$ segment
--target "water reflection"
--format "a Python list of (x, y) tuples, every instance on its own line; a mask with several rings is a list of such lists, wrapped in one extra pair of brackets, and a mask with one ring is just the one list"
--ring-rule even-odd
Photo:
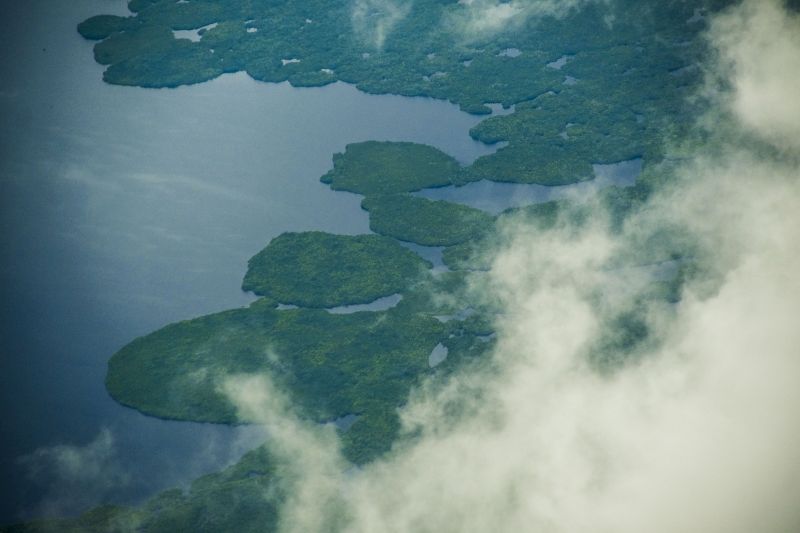
[(205, 32), (214, 28), (219, 25), (217, 23), (213, 23), (201, 27), (196, 29), (186, 30), (172, 30), (173, 36), (177, 39), (185, 39), (189, 40), (193, 42), (199, 42)]
[(560, 70), (565, 64), (571, 60), (574, 56), (570, 55), (562, 55), (560, 58), (547, 64), (546, 66), (553, 69)]
[(447, 347), (440, 343), (433, 349), (429, 356), (428, 365), (432, 368), (437, 366), (446, 360), (449, 351)]
[(400, 241), (401, 245), (416, 253), (433, 265), (433, 272), (436, 273), (447, 271), (450, 269), (443, 263), (443, 255), (444, 247), (440, 246), (425, 246), (410, 242)]
[(503, 57), (507, 57), (514, 58), (519, 56), (523, 53), (520, 49), (516, 48), (508, 48), (499, 52), (497, 55)]
[(402, 294), (394, 294), (386, 297), (379, 298), (370, 303), (339, 306), (327, 309), (328, 312), (334, 314), (349, 314), (357, 312), (366, 311), (374, 312), (387, 310), (396, 306), (402, 299)]
[(443, 200), (463, 204), (483, 210), (493, 214), (498, 214), (507, 209), (559, 199), (575, 197), (584, 197), (600, 189), (610, 186), (626, 187), (633, 185), (641, 171), (643, 162), (641, 158), (611, 164), (593, 165), (594, 179), (566, 186), (546, 186), (534, 184), (519, 184), (495, 182), (484, 180), (470, 183), (460, 187), (452, 186), (434, 189), (427, 189), (413, 194), (434, 200)]
[(343, 416), (329, 422), (331, 424), (339, 431), (346, 432), (360, 417), (355, 414), (348, 414)]
[(183, 483), (232, 461), (263, 438), (258, 429), (162, 421), (145, 416), (111, 401), (103, 385), (108, 357), (132, 339), (175, 321), (250, 303), (254, 297), (239, 290), (247, 259), (283, 231), (323, 230), (348, 234), (369, 232), (368, 219), (357, 195), (332, 191), (317, 180), (330, 168), (332, 153), (343, 151), (346, 144), (372, 139), (420, 142), (437, 146), (465, 164), (496, 149), (472, 140), (467, 132), (483, 118), (467, 115), (451, 104), (430, 99), (366, 95), (341, 82), (317, 90), (259, 83), (242, 74), (227, 75), (203, 85), (150, 91), (102, 84), (102, 67), (93, 62), (91, 46), (74, 31), (77, 23), (97, 13), (127, 14), (125, 0), (26, 1), (0, 3), (0, 46), (13, 52), (0, 57), (0, 325), (0, 403), (3, 431), (0, 459), (0, 524), (39, 513), (51, 498), (48, 487), (57, 486), (56, 474), (45, 468), (34, 478), (22, 457), (51, 457), (60, 446), (88, 449), (106, 429), (113, 438), (113, 469), (131, 474), (126, 484), (74, 488), (81, 495), (53, 511), (73, 513), (100, 502), (133, 503), (159, 490)]

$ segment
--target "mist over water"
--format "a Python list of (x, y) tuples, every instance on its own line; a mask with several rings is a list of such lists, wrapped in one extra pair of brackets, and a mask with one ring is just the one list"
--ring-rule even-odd
[(318, 89), (295, 89), (286, 84), (261, 84), (242, 74), (224, 76), (209, 83), (170, 90), (150, 90), (105, 85), (101, 66), (93, 62), (91, 44), (77, 35), (76, 24), (97, 13), (127, 14), (125, 0), (0, 2), (0, 44), (6, 52), (0, 60), (0, 320), (0, 398), (2, 426), (0, 524), (43, 513), (75, 513), (103, 501), (130, 502), (222, 467), (262, 441), (263, 430), (161, 421), (122, 407), (109, 398), (103, 386), (107, 358), (129, 341), (169, 323), (250, 303), (253, 298), (239, 290), (247, 259), (281, 232), (317, 229), (348, 234), (368, 232), (368, 220), (357, 195), (332, 191), (317, 180), (331, 167), (331, 156), (349, 143), (373, 139), (422, 142), (436, 146), (466, 163), (493, 150), (467, 135), (480, 118), (464, 114), (453, 105), (428, 99), (365, 95), (342, 83)]

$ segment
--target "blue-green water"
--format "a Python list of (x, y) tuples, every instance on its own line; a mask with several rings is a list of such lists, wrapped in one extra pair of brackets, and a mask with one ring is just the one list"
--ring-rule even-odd
[[(467, 163), (498, 148), (472, 141), (467, 132), (483, 118), (461, 113), (455, 105), (429, 99), (366, 95), (343, 83), (309, 90), (256, 82), (243, 74), (229, 75), (201, 85), (160, 91), (110, 86), (101, 81), (102, 67), (93, 62), (90, 43), (80, 39), (74, 27), (93, 13), (126, 13), (125, 0), (0, 1), (0, 148), (0, 457), (0, 524), (44, 513), (73, 514), (102, 502), (131, 503), (229, 464), (264, 438), (263, 430), (157, 420), (118, 405), (106, 393), (103, 383), (108, 358), (127, 342), (171, 322), (247, 304), (253, 298), (239, 290), (247, 259), (283, 231), (321, 230), (352, 234), (370, 231), (358, 195), (332, 191), (318, 180), (331, 166), (331, 156), (353, 142), (369, 140), (414, 141), (433, 145)], [(641, 159), (595, 168), (595, 180), (566, 188), (484, 182), (419, 192), (423, 196), (460, 202), (496, 213), (509, 207), (590, 192), (600, 186), (632, 184), (641, 168)], [(441, 248), (406, 244), (442, 269)], [(397, 304), (395, 296), (366, 305), (331, 310), (343, 313)], [(431, 355), (432, 366), (444, 360), (447, 352), (437, 348)], [(56, 459), (67, 456), (83, 460), (79, 469)], [(494, 113), (514, 112), (495, 105)]]
[[(44, 512), (75, 513), (100, 502), (131, 502), (229, 463), (264, 437), (258, 428), (237, 428), (155, 420), (118, 405), (107, 396), (103, 383), (108, 357), (130, 340), (171, 322), (249, 303), (252, 298), (238, 289), (249, 257), (282, 231), (318, 229), (342, 233), (368, 232), (368, 222), (357, 195), (331, 191), (317, 180), (330, 167), (332, 154), (351, 142), (367, 140), (407, 140), (433, 144), (465, 162), (494, 149), (469, 139), (468, 130), (480, 120), (443, 101), (365, 95), (342, 83), (314, 90), (258, 83), (239, 73), (201, 85), (170, 90), (148, 90), (104, 85), (101, 67), (92, 61), (91, 44), (77, 36), (75, 25), (92, 14), (126, 12), (124, 0), (0, 1), (0, 175), (0, 409), (0, 479), (0, 524)], [(71, 471), (53, 459), (65, 450), (58, 445), (68, 445), (98, 468)]]

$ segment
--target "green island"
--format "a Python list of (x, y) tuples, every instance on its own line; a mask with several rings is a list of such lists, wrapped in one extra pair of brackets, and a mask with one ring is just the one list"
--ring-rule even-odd
[(430, 146), (406, 142), (384, 142), (369, 141), (348, 145), (344, 153), (333, 155), (333, 169), (321, 178), (322, 183), (330, 184), (332, 189), (352, 192), (364, 195), (383, 195), (417, 191), (425, 188), (445, 186), (454, 182), (461, 169), (455, 159)]
[(242, 287), (246, 291), (269, 297), (281, 303), (314, 308), (322, 308), (365, 303), (400, 292), (424, 270), (431, 265), (390, 238), (374, 235), (345, 236), (318, 232), (285, 233), (272, 240), (267, 247), (250, 259)]
[(362, 207), (370, 213), (370, 229), (374, 232), (404, 241), (416, 243), (425, 246), (452, 246), (478, 237), (492, 229), (493, 217), (482, 211), (467, 206), (445, 201), (434, 201), (409, 195), (395, 195), (391, 196), (368, 197), (362, 203)]
[(360, 417), (346, 433), (345, 452), (354, 462), (364, 462), (387, 450), (398, 425), (394, 411), (417, 378), (428, 370), (428, 355), (437, 344), (456, 332), (456, 325), (443, 324), (431, 314), (420, 312), (410, 299), (387, 311), (335, 314), (315, 309), (276, 309), (269, 301), (258, 301), (247, 308), (228, 311), (168, 326), (125, 347), (110, 360), (106, 386), (115, 399), (151, 415), (173, 419), (223, 423), (248, 422), (238, 419), (234, 408), (219, 389), (223, 379), (232, 374), (266, 372), (292, 393), (292, 397), (308, 417), (323, 423), (352, 413)]
[[(264, 297), (248, 306), (173, 324), (131, 342), (110, 359), (105, 386), (117, 401), (147, 414), (168, 419), (237, 424), (246, 423), (220, 390), (221, 380), (232, 374), (267, 373), (286, 391), (304, 418), (321, 424), (355, 414), (355, 424), (339, 433), (344, 458), (359, 466), (391, 453), (400, 428), (398, 413), (415, 385), (444, 376), (492, 352), (494, 305), (475, 291), (503, 238), (499, 228), (512, 219), (546, 229), (559, 224), (581, 226), (601, 206), (613, 231), (655, 191), (673, 179), (664, 146), (685, 138), (698, 105), (687, 98), (701, 82), (699, 69), (691, 69), (707, 52), (701, 38), (704, 22), (687, 23), (699, 5), (713, 11), (725, 6), (725, 1), (696, 2), (619, 0), (613, 7), (593, 2), (562, 17), (531, 18), (522, 28), (485, 34), (466, 34), (463, 27), (465, 5), (455, 1), (418, 0), (385, 39), (375, 34), (371, 23), (383, 16), (377, 2), (365, 22), (353, 18), (351, 1), (276, 2), (265, 0), (130, 0), (131, 17), (99, 15), (79, 24), (80, 35), (98, 42), (93, 50), (108, 83), (144, 87), (170, 87), (207, 81), (226, 73), (244, 71), (257, 80), (306, 87), (345, 81), (368, 93), (431, 97), (457, 103), (466, 112), (489, 116), (495, 103), (511, 112), (490, 116), (470, 131), (475, 140), (505, 145), (465, 167), (437, 148), (411, 143), (371, 141), (349, 145), (320, 180), (334, 189), (361, 194), (375, 235), (341, 236), (318, 232), (281, 234), (250, 260), (242, 288)], [(3, 531), (272, 531), (277, 525), (281, 498), (280, 462), (270, 455), (267, 443), (224, 471), (197, 479), (188, 491), (166, 491), (138, 507), (102, 506), (76, 518), (28, 522)], [(640, 157), (645, 168), (633, 187), (604, 189), (590, 202), (559, 201), (512, 209), (495, 216), (461, 204), (427, 200), (410, 192), (480, 180), (565, 186), (592, 178), (592, 164), (614, 163)], [(649, 337), (645, 325), (637, 319), (635, 304), (606, 323), (607, 336), (588, 356), (600, 366), (624, 364)], [(642, 255), (628, 259), (632, 265), (699, 256), (679, 235), (642, 236)], [(682, 266), (673, 279), (652, 282), (641, 290), (640, 300), (675, 301), (692, 268)], [(322, 308), (369, 302), (393, 294), (402, 295), (398, 305), (386, 310), (336, 314)], [(397, 241), (442, 247), (447, 272), (441, 272)], [(446, 360), (431, 367), (428, 356), (440, 343), (448, 349)], [(175, 38), (173, 30), (199, 30), (197, 41)]]

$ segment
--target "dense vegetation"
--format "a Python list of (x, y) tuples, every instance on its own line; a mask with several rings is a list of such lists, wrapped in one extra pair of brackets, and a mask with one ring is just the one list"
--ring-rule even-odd
[(563, 201), (551, 201), (518, 208), (508, 209), (493, 219), (491, 226), (473, 234), (470, 239), (454, 244), (448, 245), (443, 251), (443, 263), (452, 270), (490, 270), (493, 253), (502, 243), (497, 230), (506, 224), (520, 224), (545, 230), (553, 228), (561, 221), (578, 222), (584, 215), (586, 208)]
[(329, 184), (333, 190), (344, 190), (365, 195), (381, 195), (415, 191), (425, 188), (450, 185), (460, 170), (458, 163), (451, 157), (430, 146), (405, 142), (368, 142), (347, 145), (345, 152), (333, 155), (333, 169), (322, 177), (321, 181)]
[(493, 217), (482, 211), (467, 206), (445, 201), (434, 201), (409, 195), (394, 195), (390, 196), (368, 197), (362, 203), (362, 207), (370, 213), (370, 228), (377, 233), (426, 246), (451, 246), (477, 237), (492, 229)]
[[(704, 51), (695, 38), (703, 23), (687, 24), (699, 2), (645, 2), (621, 0), (611, 3), (590, 3), (562, 19), (533, 20), (527, 27), (514, 31), (485, 34), (473, 31), (464, 21), (469, 7), (461, 3), (421, 0), (385, 34), (377, 30), (388, 15), (376, 2), (363, 17), (355, 17), (351, 0), (317, 0), (278, 3), (266, 0), (132, 0), (129, 5), (135, 17), (96, 16), (80, 24), (79, 31), (87, 38), (101, 40), (95, 47), (96, 60), (109, 66), (103, 77), (110, 83), (148, 87), (167, 87), (202, 82), (228, 72), (244, 71), (257, 80), (272, 82), (288, 81), (295, 86), (323, 85), (337, 81), (353, 83), (362, 91), (448, 99), (470, 113), (489, 114), (488, 102), (517, 107), (512, 114), (493, 118), (477, 126), (472, 135), (485, 142), (509, 142), (508, 146), (478, 160), (472, 167), (449, 176), (444, 172), (426, 173), (425, 166), (456, 168), (452, 160), (430, 148), (387, 145), (372, 154), (388, 180), (393, 167), (404, 177), (385, 190), (387, 181), (374, 181), (372, 193), (404, 192), (419, 187), (486, 178), (500, 181), (560, 184), (589, 179), (592, 163), (609, 163), (640, 156), (652, 161), (660, 158), (664, 139), (678, 138), (692, 118), (685, 97), (700, 77), (699, 69), (691, 68)], [(174, 38), (172, 31), (197, 29), (215, 23), (197, 42)], [(360, 174), (352, 173), (350, 183), (333, 180), (334, 187), (357, 191)], [(405, 154), (393, 152), (408, 152), (412, 160), (397, 161)], [(503, 53), (512, 47), (518, 54)], [(416, 178), (404, 171), (415, 170)]]
[(320, 232), (285, 233), (272, 240), (267, 247), (250, 259), (242, 288), (260, 295), (267, 296), (281, 303), (316, 308), (365, 303), (399, 292), (424, 269), (431, 266), (417, 255), (388, 238), (377, 235), (360, 235), (354, 236), (336, 235)]
[(361, 417), (350, 429), (345, 453), (354, 461), (363, 462), (388, 449), (397, 426), (395, 408), (403, 403), (408, 390), (420, 375), (428, 370), (428, 355), (435, 346), (451, 334), (454, 326), (441, 323), (429, 313), (422, 313), (407, 303), (408, 299), (386, 312), (361, 312), (349, 314), (333, 314), (323, 310), (305, 309), (276, 310), (269, 302), (257, 302), (246, 309), (237, 309), (171, 325), (131, 343), (111, 358), (106, 384), (113, 397), (122, 403), (159, 417), (222, 423), (247, 422), (238, 419), (234, 408), (219, 390), (223, 380), (231, 374), (267, 372), (292, 393), (292, 397), (308, 417), (322, 422), (355, 413)]
[(134, 531), (145, 531), (149, 533), (237, 532), (248, 533), (258, 533), (275, 530), (277, 522), (277, 503), (281, 493), (281, 487), (275, 475), (274, 462), (265, 448), (261, 447), (248, 453), (236, 464), (220, 472), (204, 476), (194, 481), (187, 492), (177, 488), (163, 492), (139, 507), (103, 506), (94, 509), (75, 519), (63, 520), (42, 520), (3, 529), (10, 533), (47, 533), (57, 531), (63, 533), (126, 533)]
[[(252, 259), (242, 287), (266, 297), (249, 306), (171, 325), (130, 343), (111, 358), (106, 384), (115, 399), (150, 415), (186, 420), (243, 423), (219, 389), (220, 381), (230, 374), (266, 372), (285, 388), (303, 416), (320, 423), (353, 413), (360, 418), (341, 437), (345, 457), (360, 465), (389, 451), (400, 429), (397, 410), (420, 379), (445, 375), (491, 351), (494, 313), (491, 304), (476, 298), (474, 291), (503, 237), (497, 230), (512, 220), (545, 229), (561, 224), (581, 227), (601, 205), (613, 231), (672, 175), (663, 148), (683, 136), (694, 112), (686, 97), (698, 83), (700, 70), (692, 67), (705, 52), (697, 36), (704, 22), (687, 23), (701, 3), (713, 8), (721, 2), (619, 0), (613, 3), (592, 3), (562, 19), (531, 20), (524, 27), (490, 34), (470, 33), (463, 23), (463, 3), (419, 0), (383, 41), (372, 29), (383, 14), (376, 6), (363, 22), (352, 15), (351, 1), (191, 0), (131, 0), (132, 17), (97, 16), (78, 26), (83, 37), (96, 40), (95, 58), (108, 67), (103, 78), (111, 84), (164, 87), (203, 82), (227, 72), (245, 71), (257, 80), (307, 86), (345, 81), (367, 92), (444, 98), (475, 114), (490, 114), (489, 102), (515, 108), (512, 113), (486, 119), (470, 132), (476, 140), (507, 145), (465, 167), (435, 148), (411, 143), (367, 142), (349, 145), (322, 180), (334, 189), (362, 193), (374, 235), (350, 237), (313, 233), (281, 235)], [(169, 491), (136, 509), (101, 507), (73, 521), (56, 523), (61, 530), (113, 531), (116, 523), (135, 524), (140, 531), (226, 531), (271, 530), (277, 518), (273, 501), (262, 497), (267, 487), (277, 482), (265, 449), (247, 454), (237, 466), (196, 481), (189, 492)], [(643, 157), (646, 166), (635, 187), (606, 189), (586, 205), (560, 201), (510, 210), (496, 217), (462, 205), (424, 199), (409, 192), (478, 180), (559, 185), (590, 179), (593, 165)], [(643, 286), (640, 299), (605, 323), (607, 334), (587, 355), (601, 366), (618, 364), (648, 341), (647, 327), (637, 317), (637, 305), (649, 297), (674, 302), (692, 269), (687, 262), (674, 278)], [(641, 264), (699, 256), (669, 227), (663, 234), (643, 238), (638, 257), (620, 258), (621, 263)], [(403, 300), (391, 310), (335, 315), (318, 308), (369, 301), (398, 292)], [(442, 259), (453, 271), (433, 275), (424, 261), (394, 240), (445, 247)], [(440, 342), (450, 351), (444, 363), (431, 370), (427, 357)], [(217, 22), (195, 42), (174, 37), (173, 30), (197, 29)], [(32, 532), (53, 524), (33, 523), (18, 530)], [(300, 305), (300, 309), (279, 309), (277, 302)]]

